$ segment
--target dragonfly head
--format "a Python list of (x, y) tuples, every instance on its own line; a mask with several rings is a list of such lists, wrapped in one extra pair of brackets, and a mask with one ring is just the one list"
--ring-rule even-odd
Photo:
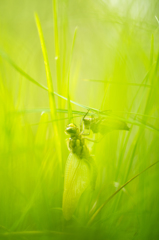
[(79, 130), (77, 126), (75, 124), (71, 123), (69, 124), (68, 124), (66, 128), (65, 133), (72, 136), (72, 135), (76, 135), (79, 134)]

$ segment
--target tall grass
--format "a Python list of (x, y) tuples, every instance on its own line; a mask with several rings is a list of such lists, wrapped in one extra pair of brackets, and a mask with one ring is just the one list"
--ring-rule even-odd
[[(159, 36), (158, 25), (158, 1), (93, 1), (41, 1), (23, 2), (15, 0), (13, 4), (11, 0), (0, 3), (0, 16), (1, 33), (0, 42), (0, 134), (1, 138), (0, 151), (0, 239), (114, 239), (157, 240), (159, 236), (158, 226), (159, 222), (159, 197), (158, 182), (159, 168), (158, 159), (159, 123), (158, 81), (159, 73), (158, 40)], [(98, 170), (96, 189), (89, 187), (84, 191), (71, 220), (67, 221), (63, 218), (62, 203), (65, 164), (69, 153), (66, 143), (65, 127), (71, 121), (79, 126), (81, 118), (88, 109), (92, 109), (92, 113), (111, 118), (125, 121), (130, 126), (130, 131), (113, 131), (107, 134), (99, 144), (86, 142), (95, 160)], [(37, 13), (35, 21), (33, 12)]]

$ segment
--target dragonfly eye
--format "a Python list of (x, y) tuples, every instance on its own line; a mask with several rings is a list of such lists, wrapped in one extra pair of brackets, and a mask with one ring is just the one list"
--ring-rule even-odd
[(66, 133), (69, 134), (76, 134), (77, 133), (77, 129), (76, 125), (71, 123), (71, 124), (68, 125), (66, 129)]

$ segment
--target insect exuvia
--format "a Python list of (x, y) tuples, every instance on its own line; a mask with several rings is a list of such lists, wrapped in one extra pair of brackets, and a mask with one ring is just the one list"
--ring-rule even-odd
[(66, 134), (70, 135), (70, 137), (67, 141), (68, 148), (70, 152), (70, 153), (66, 162), (64, 178), (63, 204), (62, 209), (63, 207), (63, 214), (66, 220), (69, 220), (72, 216), (77, 206), (79, 199), (81, 195), (88, 186), (91, 185), (94, 190), (95, 186), (97, 174), (96, 166), (93, 158), (90, 154), (90, 152), (85, 142), (85, 137), (82, 135), (88, 135), (83, 133), (82, 128), (82, 123), (80, 126), (80, 130), (74, 123), (70, 123), (66, 128), (65, 133), (66, 131)]
[(125, 122), (123, 121), (112, 118), (104, 117), (96, 117), (86, 118), (86, 114), (87, 115), (89, 111), (88, 111), (83, 118), (83, 121), (85, 129), (93, 130), (91, 131), (94, 133), (99, 133), (103, 135), (104, 135), (109, 132), (115, 130), (129, 130), (129, 128)]

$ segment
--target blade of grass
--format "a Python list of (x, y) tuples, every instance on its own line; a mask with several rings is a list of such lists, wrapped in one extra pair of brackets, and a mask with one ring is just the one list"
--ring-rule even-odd
[[(144, 83), (147, 82), (148, 79), (153, 71), (153, 68), (155, 68), (157, 63), (155, 61), (155, 63), (151, 65), (148, 71), (142, 81), (142, 84), (146, 84)], [(141, 88), (139, 86), (138, 90), (137, 90), (135, 95), (133, 99), (130, 107), (129, 108), (129, 112), (130, 112), (132, 108), (136, 98), (137, 98), (137, 96), (139, 93)]]
[(105, 91), (104, 95), (101, 106), (101, 109), (102, 111), (105, 104), (108, 90), (109, 86), (109, 83), (106, 83)]
[(152, 116), (145, 114), (138, 113), (134, 112), (120, 111), (112, 111), (112, 113), (120, 113), (127, 114), (132, 115), (130, 114), (135, 115), (133, 118), (134, 119), (138, 116), (140, 116), (154, 119), (159, 120), (159, 118), (157, 117)]
[[(159, 129), (158, 129), (151, 125), (147, 123), (146, 122), (148, 118), (146, 115), (148, 116), (146, 109), (146, 106), (145, 108), (145, 117), (142, 116), (142, 119), (137, 118), (137, 113), (136, 114), (134, 117), (136, 120), (137, 121), (141, 123), (141, 126), (135, 138), (134, 136), (134, 141), (136, 144), (134, 147), (133, 152), (130, 159), (129, 166), (126, 172), (127, 172), (124, 178), (124, 181), (126, 181), (131, 167), (133, 163), (134, 155), (136, 150), (136, 146), (140, 143), (140, 139), (143, 134), (144, 128), (144, 126), (148, 126), (146, 128), (150, 127), (151, 128), (155, 131), (159, 132)], [(156, 61), (156, 62), (150, 66), (149, 71), (146, 75), (142, 82), (143, 83), (144, 83), (148, 81), (148, 79), (153, 81), (155, 79), (155, 75), (158, 64), (158, 57)], [(116, 174), (116, 181), (117, 181), (120, 170), (122, 166), (121, 167), (122, 159), (123, 159), (127, 144), (127, 143), (129, 139), (130, 131), (128, 134), (122, 150), (121, 153), (119, 160), (119, 162)], [(150, 93), (156, 88), (153, 88), (151, 87), (147, 98), (146, 105), (147, 107), (149, 104), (150, 106), (151, 96), (154, 96)], [(141, 88), (140, 86), (137, 91), (129, 109), (129, 111), (131, 111), (137, 96)], [(115, 212), (117, 208), (120, 204), (121, 199), (123, 192), (121, 192), (118, 196), (117, 203), (115, 208), (114, 210)], [(140, 101), (137, 112), (138, 112), (139, 108), (140, 110), (140, 105), (145, 95), (146, 89), (143, 89), (143, 94), (141, 94)], [(154, 82), (152, 82), (152, 86), (156, 86), (155, 85)], [(130, 113), (129, 113), (127, 117), (131, 116), (130, 115)], [(134, 125), (133, 123), (132, 127)], [(152, 45), (152, 43), (150, 44)], [(150, 47), (152, 48), (152, 46)]]
[(69, 123), (70, 123), (73, 116), (72, 111), (70, 99), (70, 95), (69, 91), (70, 93), (69, 87), (70, 83), (70, 79), (71, 65), (73, 53), (75, 42), (77, 30), (77, 28), (76, 26), (74, 33), (74, 35), (72, 45), (70, 60), (68, 75), (68, 81), (67, 92), (68, 106), (68, 111)]
[(133, 86), (146, 87), (151, 88), (152, 86), (148, 84), (141, 84), (143, 83), (140, 84), (136, 83), (122, 82), (118, 82), (106, 80), (102, 80), (88, 79), (83, 79), (86, 81), (96, 82), (101, 83), (107, 83), (117, 85), (128, 85)]
[(151, 66), (153, 62), (154, 48), (154, 36), (152, 33), (151, 40), (151, 45), (150, 58), (150, 66)]
[(136, 175), (124, 184), (116, 191), (99, 207), (88, 222), (87, 225), (88, 226), (93, 222), (96, 217), (106, 204), (119, 192), (127, 185), (131, 182), (136, 178), (149, 169), (158, 163), (159, 163), (159, 161), (158, 161), (154, 163), (145, 169), (141, 172)]
[[(130, 114), (135, 115), (134, 117), (130, 117), (134, 120), (137, 120), (135, 119), (139, 117), (137, 116), (146, 117), (152, 119), (159, 120), (159, 118), (157, 117), (152, 116), (138, 113), (133, 112), (121, 111), (112, 111), (112, 113), (117, 113), (115, 112), (119, 113)], [(15, 112), (13, 113), (34, 113), (38, 112), (36, 113), (43, 112), (50, 112), (50, 108), (40, 108), (38, 109), (28, 109), (18, 110)], [(72, 112), (73, 114), (84, 115), (86, 112), (74, 110), (72, 110)], [(68, 109), (56, 109), (56, 112), (59, 113), (68, 113)], [(110, 113), (108, 113), (104, 116), (111, 116), (111, 111)], [(92, 116), (92, 113), (89, 113), (86, 115), (91, 116)], [(99, 115), (101, 115), (100, 113), (99, 111)]]
[[(135, 119), (135, 117), (132, 119), (128, 119), (120, 117), (114, 114), (108, 114), (104, 113), (97, 109), (91, 108), (87, 106), (79, 104), (73, 101), (70, 101), (73, 103), (83, 108), (92, 110), (93, 111), (98, 115), (104, 117), (109, 117), (109, 119), (115, 119), (119, 120), (124, 121), (127, 123), (129, 123), (138, 126), (143, 126), (148, 129), (154, 131), (159, 131), (159, 129), (156, 128), (149, 124), (145, 124), (142, 120), (143, 119)], [(15, 113), (30, 113), (46, 111), (44, 112), (50, 112), (50, 109), (45, 108), (43, 109), (29, 109), (16, 111)], [(73, 114), (84, 115), (85, 113), (86, 112), (78, 111), (73, 110), (72, 112)], [(62, 113), (68, 113), (68, 110), (66, 109), (57, 109), (57, 112)], [(93, 114), (89, 113), (88, 112), (88, 116), (90, 116)], [(62, 96), (60, 96), (66, 100), (68, 99)], [(55, 121), (55, 119), (51, 120), (54, 121)], [(159, 118), (155, 118), (153, 119), (157, 119)], [(147, 116), (148, 118), (148, 115)]]
[[(47, 91), (52, 95), (54, 94), (55, 95), (67, 101), (69, 100), (65, 97), (55, 92), (50, 91), (48, 88), (40, 84), (35, 80), (32, 78), (27, 74), (12, 61), (12, 59), (10, 62), (10, 57), (9, 59), (7, 55), (7, 58), (3, 56), (3, 53), (2, 55), (0, 51), (1, 56), (5, 58), (6, 61), (7, 59), (7, 62), (11, 64), (17, 71), (27, 79), (41, 88)], [(99, 114), (100, 112), (99, 110), (85, 105), (80, 104), (74, 101), (70, 100), (70, 102), (77, 106), (78, 106), (87, 110), (90, 109), (90, 110), (95, 112)], [(115, 117), (120, 120), (126, 121), (128, 123), (134, 124), (140, 126), (143, 124), (135, 121), (129, 120), (122, 118), (120, 118), (114, 115), (114, 117)], [(146, 80), (149, 75), (152, 68), (155, 64), (153, 64), (143, 80), (143, 82)], [(153, 128), (146, 125), (145, 126), (145, 127), (151, 130), (155, 130), (156, 132), (156, 129), (153, 129)], [(135, 100), (135, 98), (139, 91), (138, 90), (134, 98)], [(106, 114), (101, 114), (104, 116), (106, 116)], [(133, 100), (132, 103), (133, 105)], [(130, 108), (131, 109), (132, 105)]]
[[(50, 109), (48, 108), (44, 108), (40, 109), (30, 109), (18, 110), (15, 112), (12, 113), (36, 113), (37, 111), (37, 113), (41, 112), (39, 113), (44, 112), (50, 112)], [(65, 113), (63, 114), (68, 113), (68, 109), (56, 109), (56, 112), (59, 113)], [(73, 110), (73, 112), (72, 110), (73, 114), (83, 115), (87, 112)], [(91, 113), (88, 113), (89, 116), (91, 116)], [(56, 120), (55, 118), (54, 120)]]
[[(57, 7), (56, 0), (54, 0), (52, 1), (53, 7), (53, 15), (54, 31), (54, 36), (55, 52), (56, 68), (57, 83), (58, 89), (58, 91), (61, 95), (61, 72), (60, 61), (60, 57), (59, 40), (58, 29), (57, 12)], [(59, 107), (61, 107), (60, 101), (59, 103)]]
[[(121, 163), (123, 158), (123, 155), (126, 149), (127, 145), (127, 144), (129, 140), (130, 130), (126, 137), (124, 145), (119, 158), (118, 167), (116, 174), (116, 178), (115, 179), (117, 180), (119, 172), (121, 167)], [(142, 84), (145, 84), (153, 71), (154, 67), (155, 67), (156, 63), (155, 63), (151, 65), (148, 71), (142, 81)], [(131, 104), (129, 108), (129, 112), (131, 112), (131, 110), (133, 107), (135, 101), (140, 91), (141, 87), (139, 87), (136, 92)], [(129, 113), (127, 117), (129, 118), (130, 114)], [(144, 95), (145, 94), (142, 94), (142, 99)], [(132, 126), (137, 124), (133, 123), (132, 123), (133, 124)], [(138, 110), (140, 106), (141, 105), (139, 105)], [(141, 126), (144, 124), (139, 125)], [(145, 90), (144, 88), (143, 91)]]
[[(150, 111), (151, 106), (154, 102), (154, 97), (155, 99), (154, 93), (155, 89), (153, 88), (151, 88), (149, 94), (147, 101), (147, 102), (144, 113), (145, 114), (149, 113)], [(153, 72), (151, 77), (152, 81), (152, 85), (156, 85), (154, 86), (159, 87), (157, 86), (158, 82), (158, 75), (157, 75), (159, 63), (159, 53), (158, 53), (156, 62), (154, 72)], [(145, 122), (146, 124), (146, 119)]]
[(49, 231), (22, 231), (20, 232), (10, 232), (0, 233), (0, 236), (3, 237), (19, 237), (32, 236), (36, 236), (34, 237), (38, 236), (53, 235), (74, 235), (71, 233), (65, 232)]
[[(37, 14), (35, 14), (36, 25), (37, 25), (39, 35), (42, 49), (45, 66), (47, 81), (49, 93), (49, 99), (51, 114), (52, 119), (56, 119), (56, 105), (54, 96), (53, 91), (54, 93), (53, 85), (50, 68), (49, 65), (48, 57), (46, 48), (43, 34), (41, 24), (39, 18)], [(60, 166), (62, 169), (62, 163), (61, 148), (59, 136), (56, 122), (53, 122), (53, 127), (55, 136), (57, 140), (56, 142), (58, 155)]]
[[(32, 126), (37, 125), (45, 124), (52, 123), (54, 121), (61, 121), (70, 119), (68, 118), (59, 118), (61, 119), (57, 119), (50, 121), (40, 122), (39, 124), (39, 122), (31, 124), (28, 124)], [(80, 116), (74, 116), (73, 118), (82, 117)]]
[[(65, 97), (55, 92), (51, 91), (50, 90), (50, 89), (45, 86), (44, 86), (36, 81), (36, 80), (31, 77), (19, 67), (14, 63), (14, 61), (9, 58), (7, 54), (0, 50), (0, 53), (1, 57), (2, 57), (13, 67), (23, 76), (34, 84), (43, 89), (46, 91), (48, 91), (50, 95), (54, 95), (53, 94), (67, 101), (68, 99)], [(87, 106), (85, 106), (70, 100), (70, 102), (80, 107), (87, 109), (87, 110), (91, 108)], [(97, 111), (96, 109), (92, 108), (90, 109), (96, 111)]]
[(51, 93), (54, 92), (53, 88), (53, 84), (52, 80), (51, 73), (49, 65), (48, 57), (46, 48), (43, 34), (40, 21), (38, 16), (39, 15), (35, 14), (35, 18), (38, 31), (41, 44), (41, 46), (43, 54), (44, 61), (46, 73), (48, 89), (49, 91), (49, 100), (51, 112), (52, 118), (56, 118), (56, 107), (54, 95)]
[(2, 49), (0, 49), (0, 56), (4, 59), (18, 72), (27, 79), (39, 87), (43, 89), (48, 91), (48, 88), (45, 86), (41, 84), (35, 80), (25, 72), (18, 66), (17, 65)]

